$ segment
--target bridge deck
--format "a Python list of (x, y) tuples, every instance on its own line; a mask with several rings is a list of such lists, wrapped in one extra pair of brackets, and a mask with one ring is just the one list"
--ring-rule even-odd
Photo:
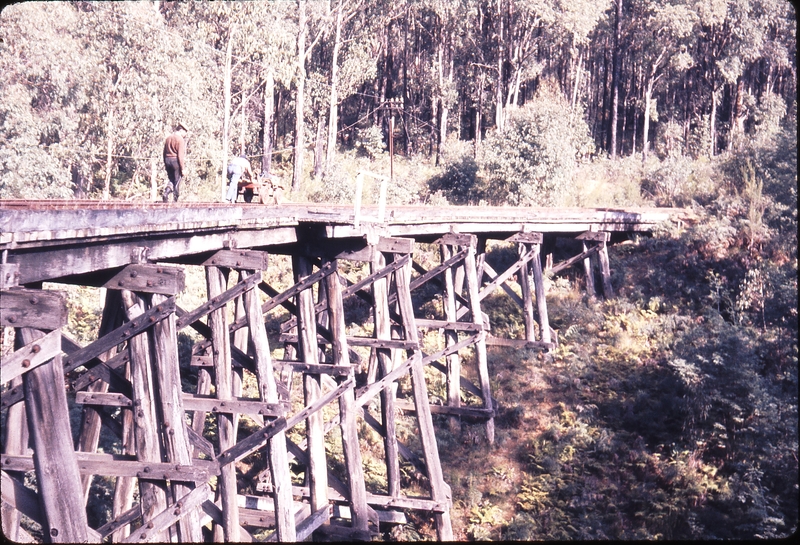
[(298, 231), (313, 232), (313, 239), (360, 239), (380, 236), (413, 238), (424, 243), (449, 232), (471, 233), (490, 238), (504, 238), (520, 231), (568, 234), (576, 234), (587, 231), (626, 232), (649, 231), (661, 222), (684, 219), (687, 215), (686, 210), (669, 208), (579, 208), (390, 206), (384, 212), (376, 206), (366, 206), (357, 211), (350, 205), (288, 203), (277, 206), (191, 202), (173, 203), (139, 203), (99, 201), (0, 201), (0, 249), (6, 262), (20, 264), (20, 284), (54, 279), (122, 266), (130, 262), (131, 252), (138, 248), (147, 248), (149, 260), (166, 260), (204, 254), (227, 247), (263, 249), (298, 243)]

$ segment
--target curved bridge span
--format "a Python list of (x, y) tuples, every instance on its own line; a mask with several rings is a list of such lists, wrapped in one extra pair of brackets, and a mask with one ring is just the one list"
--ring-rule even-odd
[[(403, 523), (407, 509), (432, 513), (440, 540), (452, 540), (450, 488), (443, 478), (433, 420), (457, 431), (462, 418), (485, 422), (487, 441), (493, 441), (496, 403), (492, 397), (486, 351), (487, 344), (549, 351), (559, 342), (548, 321), (544, 277), (574, 265), (583, 267), (588, 290), (612, 296), (607, 248), (619, 236), (687, 218), (684, 209), (561, 209), (498, 207), (362, 207), (300, 204), (136, 203), (85, 201), (0, 201), (0, 321), (4, 335), (0, 402), (5, 420), (2, 464), (3, 534), (19, 541), (32, 537), (56, 542), (145, 541), (251, 541), (255, 534), (273, 541), (296, 541), (308, 538), (369, 540), (383, 524)], [(96, 339), (83, 346), (61, 331), (70, 316), (58, 283), (100, 288), (105, 300)], [(494, 337), (480, 301), (500, 289), (520, 305), (525, 325), (524, 340)], [(85, 507), (96, 476), (112, 479), (114, 489), (111, 519), (90, 527)], [(194, 308), (181, 308), (188, 270), (201, 270), (205, 280), (204, 303)], [(542, 247), (559, 237), (578, 239), (580, 251), (558, 264), (542, 258)], [(378, 433), (385, 482), (376, 485), (364, 476), (365, 457), (374, 465), (376, 448), (364, 445), (365, 428)], [(487, 244), (509, 247), (515, 257), (496, 270), (486, 258)], [(179, 361), (179, 334), (192, 329), (191, 361)], [(401, 479), (401, 464), (412, 464), (423, 477), (411, 486)], [(414, 421), (418, 435), (401, 438), (396, 427), (401, 416)], [(443, 386), (446, 399), (428, 397), (431, 380)], [(70, 405), (82, 411), (78, 430), (70, 425)], [(333, 433), (342, 447), (336, 456), (325, 445)], [(361, 328), (351, 328), (353, 308), (361, 308)], [(113, 452), (99, 452), (102, 437), (116, 445)], [(26, 485), (25, 473), (35, 473), (37, 487)], [(397, 393), (400, 380), (411, 385), (408, 393)]]

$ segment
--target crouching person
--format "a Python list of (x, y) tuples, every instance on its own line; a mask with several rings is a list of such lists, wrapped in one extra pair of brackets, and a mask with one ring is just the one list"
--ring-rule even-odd
[(228, 202), (235, 203), (237, 199), (239, 181), (243, 178), (252, 180), (253, 172), (249, 161), (244, 153), (239, 156), (231, 159), (227, 167), (227, 175), (229, 182), (227, 193), (224, 199)]

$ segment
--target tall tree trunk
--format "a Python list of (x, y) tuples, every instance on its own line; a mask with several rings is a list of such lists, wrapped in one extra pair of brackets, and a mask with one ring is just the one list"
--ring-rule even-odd
[(643, 126), (643, 137), (642, 158), (646, 162), (649, 149), (649, 128), (651, 112), (650, 112), (654, 79), (652, 75), (648, 79), (645, 94), (645, 104)]
[(571, 110), (574, 111), (577, 102), (578, 90), (580, 85), (581, 71), (583, 59), (583, 51), (582, 47), (579, 51), (579, 56), (576, 64), (572, 96), (571, 103)]
[(298, 22), (299, 30), (297, 38), (297, 80), (295, 112), (295, 130), (294, 159), (292, 183), (292, 192), (297, 192), (300, 188), (300, 181), (303, 169), (304, 127), (304, 106), (305, 68), (306, 13), (306, 0), (298, 0)]
[(261, 168), (262, 173), (270, 173), (271, 169), (271, 162), (273, 145), (274, 113), (274, 77), (273, 70), (271, 67), (266, 70), (265, 79), (264, 102), (263, 137)]
[(409, 19), (411, 8), (407, 3), (405, 13), (404, 21), (403, 68), (403, 110), (402, 114), (403, 118), (403, 125), (405, 130), (404, 147), (404, 152), (407, 157), (410, 153), (412, 146), (407, 129), (409, 120), (407, 114), (408, 108), (410, 104), (411, 95), (408, 88), (408, 45)]
[(479, 78), (478, 95), (478, 106), (476, 110), (475, 132), (474, 149), (473, 154), (475, 159), (478, 157), (481, 141), (482, 107), (483, 109), (483, 91), (485, 80), (485, 72), (482, 71)]
[[(441, 114), (438, 118), (439, 126), (438, 137), (438, 142), (436, 148), (436, 159), (435, 164), (439, 166), (439, 158), (441, 147), (444, 142), (446, 131), (446, 121), (444, 89), (444, 56), (443, 31), (440, 31), (439, 40), (437, 44), (437, 57), (439, 92), (439, 99), (433, 100), (434, 112), (438, 109), (441, 110)], [(437, 118), (435, 114), (432, 116), (435, 122)]]
[(107, 147), (106, 168), (106, 172), (104, 184), (103, 197), (104, 201), (110, 199), (110, 182), (112, 166), (113, 139), (114, 125), (114, 109), (110, 100), (108, 101), (109, 107), (107, 125)]
[(503, 30), (502, 0), (497, 0), (498, 37), (497, 50), (497, 78), (495, 88), (495, 122), (497, 130), (502, 131), (504, 123), (503, 108), (503, 67), (504, 53)]
[[(442, 112), (440, 124), (440, 143), (442, 144), (446, 143), (450, 106), (449, 102), (445, 101), (442, 105)], [(452, 88), (454, 72), (454, 68), (452, 56), (450, 57), (447, 77), (448, 85), (448, 89)]]
[(610, 154), (611, 159), (616, 159), (617, 153), (617, 129), (619, 109), (619, 103), (620, 53), (619, 49), (620, 43), (620, 27), (622, 12), (622, 0), (616, 0), (616, 13), (614, 27), (613, 56), (612, 91), (611, 133)]
[(336, 152), (336, 144), (338, 125), (338, 95), (337, 88), (339, 76), (338, 73), (338, 59), (340, 47), (343, 5), (343, 0), (339, 0), (337, 11), (336, 20), (335, 37), (331, 63), (331, 72), (328, 127), (327, 150), (324, 172), (329, 172), (332, 167)]
[(246, 153), (246, 145), (245, 141), (246, 131), (246, 115), (245, 111), (247, 99), (243, 95), (243, 101), (241, 105), (241, 122), (239, 143), (240, 145), (240, 154)]
[(220, 197), (224, 199), (226, 191), (226, 171), (228, 156), (229, 135), (230, 127), (231, 87), (231, 75), (232, 45), (233, 29), (231, 29), (228, 38), (228, 42), (226, 48), (225, 64), (223, 80), (223, 97), (224, 101), (223, 110), (223, 126), (222, 137), (221, 160)]
[(716, 144), (717, 140), (716, 127), (716, 120), (718, 104), (717, 94), (712, 81), (711, 90), (711, 103), (710, 126), (710, 143), (709, 156), (712, 157), (716, 155)]
[(157, 167), (157, 160), (155, 157), (151, 157), (150, 162), (150, 201), (157, 201), (158, 199)]
[(743, 96), (744, 92), (744, 80), (740, 75), (737, 82), (731, 115), (731, 120), (730, 135), (728, 143), (728, 149), (733, 150), (740, 136), (744, 134)]
[(325, 126), (325, 118), (321, 116), (318, 119), (315, 143), (314, 164), (313, 176), (318, 179), (322, 177), (324, 173), (324, 162), (323, 158), (324, 154)]

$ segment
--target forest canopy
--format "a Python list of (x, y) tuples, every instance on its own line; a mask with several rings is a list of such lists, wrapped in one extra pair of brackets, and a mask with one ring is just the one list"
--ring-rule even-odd
[[(551, 204), (564, 192), (578, 162), (656, 153), (659, 160), (717, 156), (778, 132), (796, 117), (796, 13), (787, 0), (339, 0), (282, 2), (22, 2), (5, 8), (0, 19), (0, 198), (154, 198), (155, 188), (166, 181), (161, 163), (161, 143), (178, 122), (189, 126), (188, 193), (197, 199), (218, 200), (228, 156), (246, 152), (260, 171), (281, 171), (298, 192), (313, 178), (327, 181), (317, 198), (342, 192), (341, 154), (353, 151), (385, 154), (392, 125), (395, 153), (410, 158), (440, 160), (463, 141), (472, 145), (455, 154), (455, 162), (444, 167), (477, 167), (461, 184), (447, 185), (447, 173), (437, 182), (449, 202)], [(546, 128), (538, 142), (523, 141), (526, 153), (510, 154), (527, 131), (541, 131), (544, 122), (553, 132), (561, 130), (546, 118), (556, 112), (568, 128), (569, 142), (556, 142)]]

